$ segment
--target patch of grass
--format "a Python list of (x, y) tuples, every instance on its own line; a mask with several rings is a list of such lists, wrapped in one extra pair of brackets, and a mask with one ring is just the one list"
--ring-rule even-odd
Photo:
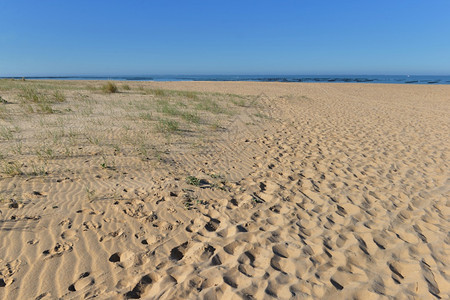
[(205, 99), (203, 99), (203, 100), (197, 103), (196, 108), (197, 109), (199, 110), (211, 112), (215, 114), (225, 113), (226, 111), (215, 101), (209, 98)]
[(179, 101), (175, 104), (180, 107), (187, 108), (187, 105), (184, 103), (180, 101)]
[(102, 155), (102, 161), (103, 161), (100, 165), (103, 169), (107, 169), (114, 170), (116, 169), (115, 165), (115, 161), (114, 160), (110, 161), (105, 155)]
[(189, 91), (172, 91), (175, 95), (184, 97), (190, 99), (198, 99), (198, 94), (197, 92)]
[(1, 127), (0, 130), (0, 137), (5, 140), (12, 140), (13, 138), (13, 130), (10, 128), (5, 127)]
[(106, 93), (117, 93), (118, 91), (118, 87), (112, 82), (108, 82), (102, 86), (102, 91)]
[(55, 90), (53, 94), (52, 95), (53, 100), (54, 102), (58, 102), (60, 103), (65, 101), (66, 99), (65, 95), (59, 90)]
[(156, 126), (157, 126), (158, 131), (165, 133), (173, 133), (178, 131), (180, 127), (178, 122), (174, 120), (162, 119), (160, 119), (157, 124)]
[(188, 122), (197, 124), (200, 123), (200, 117), (195, 113), (180, 110), (177, 106), (181, 106), (186, 107), (185, 103), (178, 102), (175, 104), (170, 103), (168, 100), (158, 100), (157, 102), (158, 108), (157, 106), (157, 111), (171, 116), (178, 116)]
[(17, 141), (14, 146), (13, 148), (13, 152), (16, 154), (20, 154), (19, 155), (23, 154), (23, 145), (21, 141)]
[(262, 119), (270, 119), (270, 118), (269, 116), (262, 113), (255, 113), (254, 116), (255, 116)]
[(157, 103), (157, 111), (165, 114), (173, 116), (177, 116), (181, 114), (181, 112), (173, 105), (167, 100), (158, 100)]
[(32, 172), (31, 170), (31, 175), (37, 176), (41, 176), (46, 175), (49, 173), (46, 171), (45, 164), (37, 164), (33, 162), (31, 164)]
[(49, 102), (41, 102), (40, 104), (39, 102), (37, 107), (38, 107), (37, 111), (41, 113), (47, 114), (51, 114), (55, 113), (55, 111), (52, 107)]
[(55, 156), (54, 150), (48, 146), (46, 145), (44, 145), (39, 148), (41, 149), (36, 150), (36, 154), (40, 159), (45, 161), (49, 159), (53, 159)]
[(146, 90), (146, 93), (149, 94), (156, 96), (158, 96), (163, 97), (168, 95), (169, 94), (165, 91), (167, 90), (159, 89), (150, 89)]
[[(57, 92), (50, 97), (43, 93), (39, 91), (34, 87), (29, 86), (23, 88), (19, 94), (19, 96), (22, 100), (22, 105), (25, 109), (27, 111), (31, 113), (37, 112), (42, 113), (51, 114), (55, 112), (50, 103), (56, 102), (60, 102), (65, 101), (65, 96), (61, 92)], [(36, 105), (36, 111), (31, 103), (32, 104)]]
[(200, 117), (196, 114), (189, 112), (183, 112), (181, 115), (182, 118), (188, 122), (196, 124), (199, 124), (200, 122)]
[(38, 90), (33, 87), (24, 87), (19, 94), (19, 97), (22, 98), (23, 101), (28, 102), (38, 103), (43, 101), (43, 96)]
[(186, 183), (187, 183), (194, 186), (200, 186), (200, 179), (196, 178), (198, 177), (192, 176), (187, 176), (186, 179)]
[(210, 177), (214, 179), (224, 179), (225, 177), (224, 175), (220, 174), (210, 174)]
[(22, 168), (22, 164), (18, 163), (20, 162), (13, 161), (12, 162), (8, 162), (3, 164), (3, 173), (8, 174), (6, 175), (13, 176), (22, 175), (23, 173)]
[(122, 89), (124, 90), (128, 90), (126, 91), (131, 90), (130, 86), (128, 84), (124, 84), (126, 85), (122, 85)]
[(242, 98), (232, 98), (231, 101), (234, 105), (242, 107), (246, 107), (247, 105), (246, 100)]
[(92, 135), (88, 135), (86, 134), (85, 136), (88, 142), (93, 145), (98, 145), (96, 146), (100, 145), (100, 139), (97, 137)]
[(197, 99), (199, 98), (199, 94), (198, 92), (188, 91), (168, 90), (162, 89), (149, 89), (145, 91), (147, 92), (145, 93), (160, 97), (167, 97), (171, 96), (176, 97), (182, 97), (190, 99)]
[(140, 118), (147, 121), (152, 121), (153, 119), (153, 117), (151, 113), (142, 113), (141, 115), (140, 113)]

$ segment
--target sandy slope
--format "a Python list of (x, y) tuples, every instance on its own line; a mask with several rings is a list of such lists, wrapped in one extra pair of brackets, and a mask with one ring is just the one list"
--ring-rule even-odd
[[(255, 111), (244, 110), (229, 120), (224, 129), (203, 140), (197, 149), (188, 149), (175, 144), (161, 162), (143, 168), (139, 159), (118, 161), (127, 167), (119, 172), (99, 168), (81, 158), (65, 158), (58, 162), (67, 172), (51, 173), (47, 176), (1, 176), (0, 187), (7, 200), (0, 205), (0, 299), (149, 298), (265, 299), (316, 298), (344, 299), (409, 298), (446, 298), (450, 293), (450, 186), (448, 161), (450, 122), (450, 86), (379, 85), (365, 84), (309, 84), (205, 82), (179, 82), (175, 83), (144, 83), (153, 87), (252, 95), (252, 104), (263, 117), (256, 117)], [(202, 179), (199, 186), (189, 185), (185, 179), (189, 174)], [(86, 197), (86, 186), (95, 191), (99, 196)], [(21, 199), (20, 203), (9, 201), (14, 198)], [(187, 201), (193, 209), (186, 209)]]

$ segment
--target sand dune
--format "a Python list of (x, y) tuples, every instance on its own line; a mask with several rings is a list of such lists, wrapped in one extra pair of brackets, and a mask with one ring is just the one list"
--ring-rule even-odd
[[(144, 159), (122, 145), (120, 152), (102, 152), (108, 143), (72, 144), (75, 155), (51, 157), (44, 175), (0, 174), (0, 299), (153, 299), (296, 299), (311, 298), (334, 299), (376, 299), (392, 298), (445, 299), (450, 293), (449, 257), (450, 253), (450, 178), (448, 161), (450, 122), (450, 86), (351, 84), (306, 84), (215, 82), (171, 82), (165, 83), (131, 83), (131, 92), (106, 95), (85, 91), (95, 102), (91, 114), (83, 113), (76, 90), (67, 91), (68, 102), (61, 104), (60, 111), (81, 110), (65, 127), (74, 129), (100, 115), (89, 131), (114, 141), (127, 123), (123, 123), (116, 104), (138, 101), (155, 101), (159, 96), (139, 95), (138, 87), (243, 95), (246, 104), (233, 106), (234, 114), (211, 116), (222, 120), (215, 130), (206, 129), (199, 135), (193, 126), (168, 138), (160, 134), (138, 136), (164, 150), (158, 158)], [(5, 167), (17, 156), (26, 163), (34, 158), (26, 149), (43, 141), (38, 121), (49, 117), (58, 126), (59, 115), (36, 115), (29, 120), (21, 113), (16, 90), (4, 90), (1, 95), (10, 102), (7, 108), (12, 117), (0, 119), (2, 126), (22, 126), (20, 138), (26, 148), (22, 154), (13, 154), (16, 136), (0, 141)], [(54, 151), (62, 154), (65, 146), (57, 144)], [(137, 129), (131, 129), (126, 135), (133, 135)], [(114, 157), (113, 167), (106, 163)]]

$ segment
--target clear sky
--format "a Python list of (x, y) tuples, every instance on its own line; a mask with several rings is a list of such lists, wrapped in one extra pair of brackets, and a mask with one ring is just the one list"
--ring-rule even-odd
[(405, 74), (450, 75), (450, 0), (321, 0), (250, 1), (182, 0), (177, 1), (111, 0), (0, 0), (0, 76), (91, 75), (210, 74), (345, 74)]

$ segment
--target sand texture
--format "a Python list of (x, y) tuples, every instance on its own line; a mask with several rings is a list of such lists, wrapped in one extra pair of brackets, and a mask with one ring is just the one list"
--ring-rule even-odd
[(450, 292), (450, 172), (448, 160), (450, 141), (450, 86), (217, 82), (118, 83), (119, 93), (106, 94), (99, 89), (105, 82), (91, 81), (23, 81), (0, 80), (0, 169), (0, 299), (309, 299), (447, 299)]

